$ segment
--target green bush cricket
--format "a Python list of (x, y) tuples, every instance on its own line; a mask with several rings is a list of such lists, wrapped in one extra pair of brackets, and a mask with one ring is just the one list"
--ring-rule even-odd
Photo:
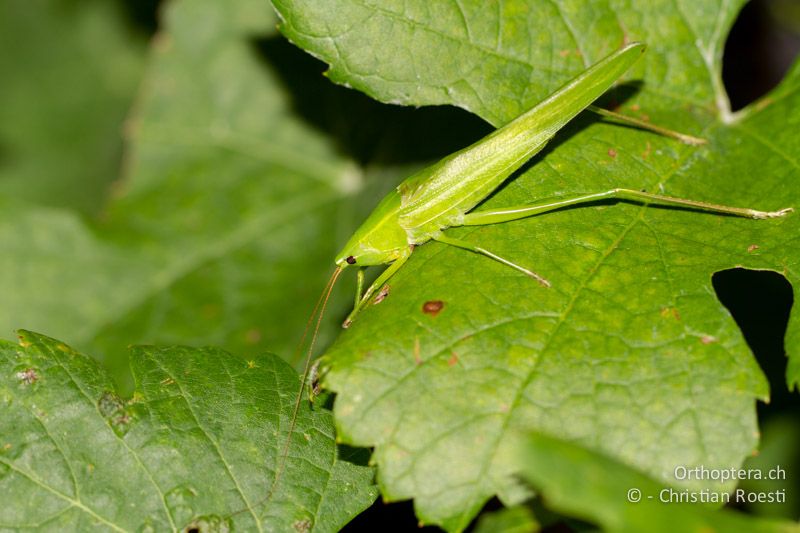
[[(516, 206), (501, 209), (471, 212), (473, 208), (491, 193), (516, 170), (542, 149), (558, 130), (605, 92), (638, 58), (645, 49), (643, 43), (631, 43), (592, 66), (536, 106), (472, 145), (443, 159), (406, 179), (380, 203), (336, 257), (336, 267), (390, 265), (362, 295), (357, 294), (355, 306), (343, 325), (347, 328), (376, 290), (401, 268), (416, 246), (434, 240), (490, 257), (535, 279), (544, 286), (550, 285), (543, 277), (487, 250), (444, 235), (443, 231), (450, 227), (493, 224), (510, 221), (581, 203), (607, 199), (620, 199), (689, 207), (726, 214), (754, 218), (771, 218), (786, 215), (791, 209), (769, 212), (725, 206), (625, 189), (618, 189), (566, 198), (554, 202)], [(658, 128), (595, 107), (601, 113), (696, 145), (704, 141)], [(359, 294), (362, 286), (362, 271), (359, 269)]]
[[(451, 227), (492, 224), (511, 221), (573, 205), (601, 200), (626, 200), (676, 206), (757, 219), (782, 217), (794, 209), (788, 208), (770, 212), (733, 207), (621, 188), (564, 198), (554, 201), (472, 212), (474, 208), (533, 156), (540, 151), (557, 132), (580, 112), (590, 107), (600, 114), (692, 144), (703, 144), (704, 140), (671, 131), (591, 106), (593, 102), (611, 87), (633, 64), (646, 49), (643, 43), (631, 43), (606, 57), (584, 71), (530, 110), (471, 145), (410, 176), (386, 196), (353, 235), (335, 259), (336, 268), (312, 314), (307, 329), (317, 315), (316, 327), (308, 349), (302, 387), (307, 383), (314, 342), (328, 298), (339, 274), (349, 266), (389, 265), (363, 293), (363, 269), (359, 268), (355, 306), (343, 324), (347, 328), (369, 300), (406, 262), (416, 247), (433, 240), (487, 256), (535, 279), (541, 286), (550, 287), (549, 282), (537, 273), (480, 247), (447, 236), (442, 232)], [(271, 493), (277, 485), (288, 451), (290, 437), (286, 443)], [(301, 389), (289, 431), (291, 435), (302, 395)], [(381, 291), (382, 299), (389, 293)]]

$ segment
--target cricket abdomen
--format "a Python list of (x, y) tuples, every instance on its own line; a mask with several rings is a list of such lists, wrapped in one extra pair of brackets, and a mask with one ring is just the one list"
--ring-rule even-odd
[(526, 161), (546, 144), (550, 136), (541, 137), (522, 130), (518, 135), (508, 136), (506, 131), (498, 130), (495, 137), (490, 136), (475, 144), (442, 160), (426, 170), (427, 177), (423, 188), (413, 189), (414, 181), (420, 179), (418, 175), (398, 187), (402, 199), (399, 214), (399, 224), (407, 231), (411, 244), (422, 244), (444, 229), (462, 224), (463, 216), (482, 201)]

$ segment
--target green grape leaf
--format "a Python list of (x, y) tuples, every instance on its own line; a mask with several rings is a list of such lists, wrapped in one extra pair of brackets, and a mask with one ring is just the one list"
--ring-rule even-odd
[[(490, 496), (514, 504), (527, 494), (514, 480), (513, 445), (525, 430), (536, 429), (577, 441), (667, 482), (676, 466), (736, 467), (758, 446), (755, 399), (768, 399), (768, 385), (730, 314), (715, 297), (712, 273), (734, 267), (779, 271), (797, 288), (800, 218), (796, 212), (778, 220), (754, 221), (683, 210), (614, 202), (569, 209), (506, 224), (448, 230), (448, 235), (468, 241), (538, 272), (553, 284), (550, 290), (489, 259), (436, 243), (422, 245), (389, 284), (390, 296), (367, 308), (328, 352), (325, 384), (337, 393), (335, 413), (339, 434), (347, 443), (374, 447), (381, 489), (387, 500), (414, 498), (419, 520), (457, 531), (466, 527)], [(800, 206), (797, 170), (800, 69), (796, 64), (779, 87), (757, 103), (731, 114), (720, 78), (723, 40), (742, 2), (672, 2), (657, 8), (609, 2), (538, 2), (521, 0), (492, 4), (467, 0), (452, 3), (274, 0), (285, 35), (331, 65), (329, 77), (383, 100), (415, 105), (448, 103), (469, 109), (496, 126), (507, 121), (587, 66), (627, 41), (645, 40), (650, 49), (604, 102), (632, 116), (708, 139), (708, 144), (698, 148), (583, 115), (558, 134), (550, 146), (482, 206), (496, 208), (624, 187), (725, 204), (767, 210)], [(786, 339), (789, 387), (800, 382), (800, 331), (797, 312), (792, 314)], [(686, 486), (703, 487), (702, 479)]]
[[(749, 496), (744, 493), (692, 492), (658, 483), (647, 476), (608, 457), (577, 444), (537, 433), (527, 439), (521, 455), (522, 476), (536, 486), (547, 506), (559, 512), (595, 523), (608, 532), (697, 532), (704, 531), (747, 532), (800, 532), (800, 525), (794, 522), (751, 517), (731, 510), (718, 511), (698, 501), (711, 501), (715, 498), (745, 499)], [(770, 497), (777, 498), (779, 494), (773, 491)], [(697, 498), (697, 502), (688, 502), (691, 497)]]
[(457, 2), (325, 0), (272, 0), (282, 20), (281, 31), (294, 42), (330, 65), (328, 76), (335, 81), (361, 90), (379, 100), (407, 105), (452, 104), (468, 110), (496, 125), (509, 121), (548, 95), (571, 77), (625, 43), (640, 39), (650, 45), (649, 60), (630, 72), (633, 80), (643, 76), (648, 83), (646, 90), (672, 103), (706, 108), (718, 105), (730, 113), (720, 78), (723, 40), (744, 0), (726, 2), (677, 0), (661, 6), (634, 6), (611, 0), (596, 2), (573, 0), (554, 2), (512, 0), (488, 5), (477, 0), (461, 0)]
[[(268, 354), (246, 358), (212, 348), (164, 347), (133, 347), (132, 364), (137, 389), (131, 401), (122, 400), (105, 372), (90, 358), (51, 338), (23, 331), (18, 345), (3, 341), (0, 347), (0, 405), (0, 489), (4, 495), (0, 519), (3, 528), (54, 530), (155, 531), (197, 530), (210, 531), (336, 531), (373, 501), (376, 493), (364, 452), (336, 446), (331, 411), (302, 399), (295, 425), (291, 421), (299, 386), (298, 374), (276, 355)], [(292, 446), (278, 483), (274, 483), (289, 430)]]

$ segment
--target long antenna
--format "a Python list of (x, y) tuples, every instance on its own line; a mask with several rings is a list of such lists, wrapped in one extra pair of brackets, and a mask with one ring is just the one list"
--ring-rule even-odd
[[(266, 496), (253, 506), (258, 507), (271, 499), (275, 492), (283, 473), (288, 455), (292, 435), (295, 429), (303, 392), (308, 376), (313, 349), (324, 313), (333, 288), (343, 268), (337, 267), (329, 279), (308, 319), (300, 342), (293, 353), (292, 364), (296, 358), (298, 354), (302, 352), (302, 348), (315, 315), (317, 319), (312, 338), (309, 345), (299, 390), (290, 421), (288, 434), (283, 448), (272, 484)], [(246, 507), (227, 515), (231, 517), (244, 512), (249, 509)], [(317, 316), (317, 310), (321, 311)]]
[(327, 301), (327, 297), (341, 270), (343, 270), (338, 266), (330, 278), (329, 278), (314, 307), (312, 312), (309, 316), (304, 328), (300, 341), (292, 353), (292, 357), (289, 361), (293, 367), (296, 363), (298, 356), (302, 353), (302, 349), (309, 330), (314, 318), (317, 314), (319, 308), (323, 301)]
[(264, 501), (270, 500), (274, 493), (279, 483), (285, 468), (292, 437), (296, 424), (303, 393), (308, 377), (314, 347), (322, 320), (333, 288), (338, 278), (342, 271), (342, 267), (337, 267), (332, 274), (311, 315), (305, 329), (298, 352), (304, 341), (313, 318), (316, 313), (317, 318), (313, 333), (308, 347), (300, 386), (294, 406), (291, 418), (288, 432), (283, 449), (280, 456), (274, 480)]

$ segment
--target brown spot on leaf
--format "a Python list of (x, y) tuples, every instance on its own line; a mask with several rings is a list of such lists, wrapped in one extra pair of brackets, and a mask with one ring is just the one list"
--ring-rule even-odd
[(24, 370), (16, 373), (16, 377), (25, 385), (31, 385), (38, 381), (39, 377), (35, 369), (33, 368), (27, 368)]
[(565, 49), (558, 51), (559, 56), (563, 58), (564, 57), (568, 56), (570, 54), (570, 50), (566, 49)]
[(634, 104), (632, 105), (631, 105), (630, 109), (635, 112), (640, 110), (640, 108), (639, 104)]
[(306, 519), (295, 521), (293, 524), (293, 528), (299, 533), (305, 533), (311, 530), (312, 524), (311, 520), (306, 518)]
[(673, 318), (678, 321), (681, 321), (681, 316), (677, 308), (673, 307), (665, 307), (661, 309), (660, 314), (663, 318)]
[(750, 253), (754, 252), (754, 251), (759, 249), (759, 246), (756, 244), (750, 244), (752, 245), (748, 246), (747, 251)]
[(609, 149), (608, 152), (609, 158), (610, 156), (613, 160), (614, 159), (617, 157), (618, 153), (615, 149)]
[(451, 352), (451, 356), (450, 357), (447, 361), (448, 366), (452, 367), (453, 366), (457, 364), (459, 359), (457, 354), (455, 352)]
[(422, 312), (431, 316), (437, 316), (441, 312), (444, 307), (445, 303), (440, 300), (433, 300), (431, 301), (427, 301), (423, 304), (422, 308)]
[(115, 392), (105, 391), (98, 400), (97, 406), (100, 413), (106, 420), (114, 432), (121, 437), (128, 431), (132, 418), (127, 411), (125, 403)]

